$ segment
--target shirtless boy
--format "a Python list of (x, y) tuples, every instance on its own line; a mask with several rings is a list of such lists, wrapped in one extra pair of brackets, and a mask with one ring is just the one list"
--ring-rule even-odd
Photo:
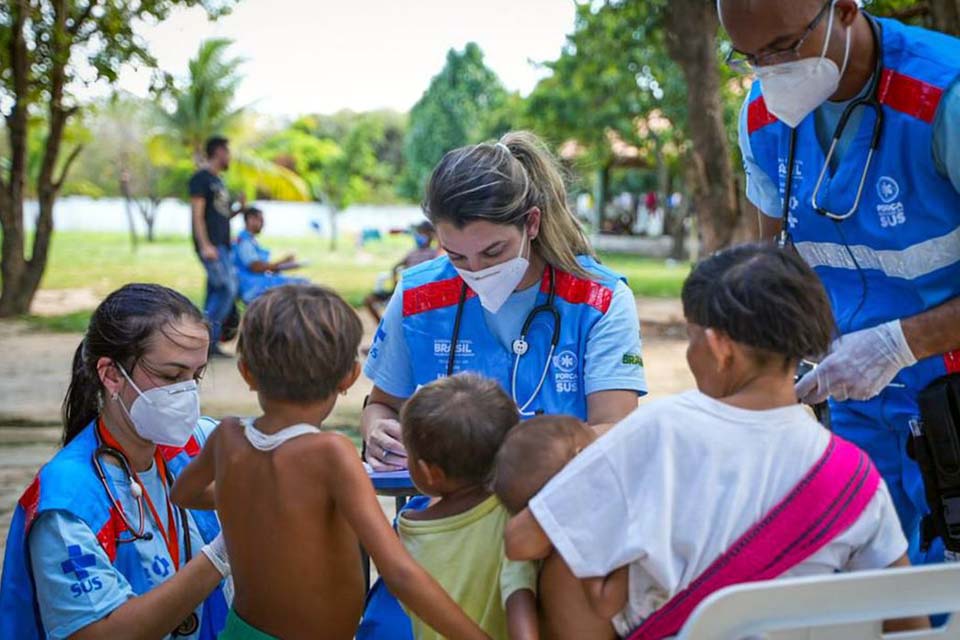
[(264, 415), (256, 419), (225, 418), (200, 454), (178, 479), (173, 490), (173, 501), (191, 508), (218, 508), (233, 572), (236, 594), (222, 638), (353, 638), (362, 610), (364, 593), (359, 546), (365, 547), (393, 593), (423, 620), (448, 638), (487, 638), (418, 564), (410, 557), (385, 518), (353, 443), (339, 433), (321, 432), (320, 426), (335, 406), (337, 394), (345, 392), (358, 377), (357, 351), (363, 329), (354, 311), (336, 293), (321, 287), (291, 284), (267, 292), (250, 306), (243, 320), (238, 348), (240, 373), (257, 396)]

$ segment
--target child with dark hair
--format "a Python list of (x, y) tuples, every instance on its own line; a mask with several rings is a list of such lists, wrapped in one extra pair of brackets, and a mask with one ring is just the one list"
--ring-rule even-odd
[[(507, 432), (519, 422), (518, 408), (497, 382), (474, 375), (464, 374), (438, 380), (421, 388), (406, 402), (400, 416), (411, 477), (419, 490), (433, 499), (425, 510), (401, 512), (397, 529), (406, 548), (440, 583), (457, 603), (493, 638), (536, 638), (537, 630), (536, 584), (538, 571), (535, 563), (507, 561), (503, 551), (503, 531), (509, 515), (489, 489), (495, 458)], [(410, 617), (415, 640), (441, 638), (415, 616)]]
[(596, 439), (596, 433), (584, 423), (575, 417), (562, 415), (550, 416), (537, 416), (519, 424), (508, 433), (497, 455), (491, 488), (512, 516), (526, 508), (529, 500), (577, 454)]
[[(863, 451), (829, 434), (796, 400), (793, 376), (800, 358), (828, 350), (834, 325), (827, 297), (816, 275), (798, 256), (772, 247), (743, 246), (720, 253), (699, 263), (684, 285), (682, 297), (689, 338), (687, 358), (699, 389), (645, 405), (577, 456), (550, 481), (508, 525), (505, 542), (509, 557), (519, 559), (547, 558), (555, 549), (566, 572), (541, 581), (541, 601), (561, 637), (663, 638), (677, 633), (695, 606), (719, 588), (741, 582), (906, 564), (907, 544), (885, 485)], [(618, 603), (589, 597), (593, 595), (620, 595)]]
[(320, 426), (333, 409), (338, 394), (346, 392), (359, 375), (357, 352), (363, 329), (356, 314), (335, 292), (316, 286), (289, 285), (268, 291), (251, 305), (243, 319), (238, 349), (240, 374), (257, 395), (264, 414), (256, 419), (225, 418), (194, 462), (179, 476), (172, 493), (173, 501), (196, 508), (218, 508), (233, 569), (236, 593), (222, 638), (317, 637), (351, 639), (356, 630), (365, 596), (360, 554), (361, 545), (369, 552), (384, 579), (401, 601), (448, 638), (486, 638), (431, 577), (406, 552), (384, 516), (354, 445), (341, 434), (321, 431)]

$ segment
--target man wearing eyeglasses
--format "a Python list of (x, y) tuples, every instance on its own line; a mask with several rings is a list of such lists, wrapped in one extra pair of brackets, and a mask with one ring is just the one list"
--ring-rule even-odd
[(918, 527), (926, 506), (920, 470), (905, 452), (912, 425), (919, 424), (918, 393), (936, 379), (960, 369), (960, 40), (865, 14), (855, 0), (717, 0), (721, 19), (732, 40), (729, 65), (757, 75), (741, 113), (739, 136), (747, 174), (747, 197), (759, 210), (763, 236), (792, 245), (818, 273), (830, 295), (840, 337), (814, 370), (802, 378), (796, 387), (801, 400), (814, 405), (829, 398), (833, 430), (867, 450), (888, 484), (910, 544), (913, 562), (926, 560), (918, 549)]

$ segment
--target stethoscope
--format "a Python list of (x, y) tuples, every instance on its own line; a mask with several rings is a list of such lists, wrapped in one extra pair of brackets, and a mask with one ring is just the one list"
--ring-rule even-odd
[[(538, 414), (528, 410), (543, 388), (556, 349), (559, 344), (561, 323), (560, 315), (555, 303), (556, 284), (555, 280), (556, 276), (554, 266), (548, 266), (549, 290), (546, 302), (533, 308), (528, 314), (522, 326), (519, 337), (512, 342), (511, 348), (514, 358), (511, 381), (511, 390), (512, 398), (517, 405), (520, 415), (528, 417)], [(520, 359), (529, 351), (528, 335), (532, 324), (539, 314), (548, 313), (553, 317), (553, 328), (549, 351), (537, 386), (525, 403), (521, 404), (517, 396), (517, 381)], [(451, 376), (454, 372), (457, 347), (459, 340), (462, 317), (468, 291), (465, 281), (461, 288), (451, 341), (447, 367), (447, 376)]]
[[(879, 99), (879, 92), (882, 73), (883, 48), (881, 26), (871, 15), (864, 14), (870, 25), (877, 48), (877, 58), (875, 68), (867, 94), (850, 102), (844, 110), (836, 126), (824, 163), (814, 187), (811, 198), (811, 205), (817, 213), (837, 222), (847, 220), (858, 210), (865, 184), (875, 153), (879, 147), (884, 120), (883, 109)], [(854, 202), (851, 208), (845, 213), (835, 213), (820, 204), (820, 191), (841, 138), (852, 114), (859, 107), (872, 109), (876, 115), (866, 161), (860, 177)], [(780, 237), (780, 246), (785, 246), (789, 241), (787, 229), (789, 217), (792, 186), (794, 176), (797, 127), (791, 131), (782, 213), (785, 226)]]
[[(93, 454), (92, 461), (95, 472), (103, 487), (115, 513), (121, 520), (129, 533), (129, 537), (121, 537), (121, 532), (117, 534), (115, 540), (117, 544), (130, 543), (140, 540), (149, 541), (153, 539), (153, 533), (145, 530), (146, 523), (143, 488), (136, 479), (127, 457), (121, 450), (104, 443), (98, 425), (94, 428), (98, 445)], [(138, 526), (134, 527), (113, 490), (111, 481), (104, 470), (102, 460), (105, 455), (116, 461), (128, 479), (131, 496), (137, 501), (138, 511)], [(173, 527), (180, 529), (183, 540), (186, 563), (192, 559), (192, 548), (186, 511), (183, 507), (176, 507), (180, 522), (179, 528), (174, 522)], [(184, 637), (194, 634), (199, 627), (199, 619), (194, 611), (171, 633), (175, 637)], [(164, 466), (166, 486), (172, 486), (174, 480), (169, 470)], [(159, 521), (156, 526), (163, 526)], [(166, 495), (169, 504), (170, 497)]]

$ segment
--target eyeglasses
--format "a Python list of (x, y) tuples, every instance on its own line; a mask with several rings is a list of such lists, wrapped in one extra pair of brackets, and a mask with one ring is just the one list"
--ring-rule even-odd
[(771, 66), (800, 59), (799, 50), (821, 21), (826, 14), (828, 9), (833, 6), (833, 0), (827, 0), (814, 18), (808, 25), (802, 35), (791, 45), (785, 48), (773, 50), (759, 55), (748, 54), (732, 48), (726, 57), (725, 62), (729, 68), (739, 73), (752, 73), (756, 67)]

